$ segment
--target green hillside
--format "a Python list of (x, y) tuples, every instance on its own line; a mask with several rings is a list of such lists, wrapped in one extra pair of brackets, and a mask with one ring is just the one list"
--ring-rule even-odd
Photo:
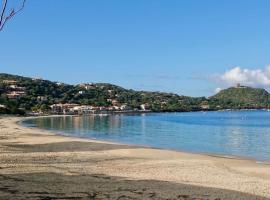
[(138, 91), (123, 88), (112, 84), (104, 83), (90, 83), (74, 85), (49, 81), (36, 78), (32, 78), (0, 73), (0, 114), (23, 114), (27, 112), (46, 113), (51, 113), (51, 105), (56, 104), (67, 104), (86, 105), (95, 107), (99, 107), (104, 110), (111, 110), (117, 107), (121, 111), (124, 106), (124, 110), (137, 111), (144, 109), (155, 112), (170, 112), (179, 111), (181, 112), (207, 110), (234, 109), (257, 109), (270, 107), (270, 95), (266, 90), (262, 89), (241, 86), (228, 88), (209, 98), (201, 97), (196, 98), (192, 97), (183, 96), (171, 93), (160, 92)]
[[(127, 89), (114, 85), (106, 83), (97, 83), (73, 85), (48, 81), (49, 80), (36, 79), (0, 73), (0, 105), (5, 106), (5, 108), (0, 108), (0, 113), (21, 113), (29, 111), (35, 111), (50, 112), (50, 105), (54, 104), (63, 103), (61, 104), (69, 103), (83, 105), (99, 106), (108, 107), (115, 105), (119, 106), (124, 105), (131, 110), (140, 110), (140, 105), (145, 104), (148, 110), (157, 112), (170, 111), (194, 111), (200, 109), (200, 102), (206, 100), (206, 98), (193, 98), (170, 93), (158, 92), (136, 91)], [(19, 96), (13, 96), (19, 93)]]
[(257, 108), (267, 108), (270, 104), (270, 95), (265, 89), (255, 88), (241, 86), (239, 87), (232, 87), (221, 91), (217, 94), (209, 98), (209, 103), (213, 109), (217, 107), (223, 109), (228, 109)]

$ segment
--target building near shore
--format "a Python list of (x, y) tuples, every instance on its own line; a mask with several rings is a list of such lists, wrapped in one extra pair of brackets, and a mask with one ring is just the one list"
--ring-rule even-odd
[(206, 110), (210, 109), (210, 105), (209, 105), (208, 101), (204, 101), (200, 104), (200, 108), (204, 110)]
[(108, 113), (116, 111), (122, 112), (123, 111), (132, 111), (132, 108), (129, 106), (125, 104), (118, 106), (108, 106), (110, 107), (100, 106), (83, 105), (75, 104), (64, 104), (58, 103), (60, 104), (54, 104), (50, 106), (52, 115), (53, 114), (69, 114), (74, 115), (93, 114), (97, 114)]
[(63, 104), (59, 103), (61, 104), (54, 104), (50, 106), (52, 113), (59, 114), (73, 114), (74, 112), (74, 107), (79, 106), (78, 104)]
[(107, 110), (112, 111), (117, 111), (121, 110), (119, 106), (111, 106), (107, 108), (109, 109)]
[(124, 104), (120, 106), (120, 110), (124, 111), (131, 110), (131, 107), (126, 104)]
[(141, 103), (140, 108), (142, 111), (146, 111), (149, 110), (149, 105), (147, 104), (142, 104)]
[(93, 106), (83, 105), (79, 106), (76, 106), (71, 109), (71, 111), (75, 114), (91, 114), (95, 113), (95, 110)]

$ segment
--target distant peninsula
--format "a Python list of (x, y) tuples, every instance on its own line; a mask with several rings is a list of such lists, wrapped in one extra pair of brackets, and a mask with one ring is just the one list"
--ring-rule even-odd
[(204, 97), (190, 97), (171, 93), (161, 92), (138, 91), (127, 89), (108, 83), (84, 83), (76, 85), (72, 85), (58, 82), (54, 82), (37, 78), (31, 78), (8, 74), (0, 73), (0, 114), (38, 115), (49, 114), (83, 114), (106, 113), (141, 112), (178, 112), (205, 111), (229, 109), (268, 109), (270, 106), (270, 95), (266, 90), (258, 88), (253, 88), (239, 85), (221, 91), (215, 95), (208, 98)]

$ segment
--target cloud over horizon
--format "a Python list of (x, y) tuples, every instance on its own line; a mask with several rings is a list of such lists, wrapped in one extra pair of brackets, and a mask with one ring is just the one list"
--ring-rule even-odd
[[(270, 89), (270, 65), (263, 69), (252, 69), (242, 68), (238, 66), (231, 69), (227, 71), (222, 74), (216, 75), (214, 76), (214, 80), (219, 83), (220, 86), (223, 87), (233, 86), (239, 83), (243, 85), (254, 87), (262, 87), (266, 89)], [(217, 88), (216, 93), (218, 90)]]

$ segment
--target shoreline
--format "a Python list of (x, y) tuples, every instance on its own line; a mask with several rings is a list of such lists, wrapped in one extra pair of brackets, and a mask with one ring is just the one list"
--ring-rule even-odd
[[(21, 118), (23, 119), (17, 121), (16, 124), (25, 128), (28, 128), (40, 131), (48, 132), (53, 134), (76, 139), (77, 138), (86, 140), (99, 142), (118, 145), (126, 145), (132, 147), (137, 147), (153, 149), (169, 151), (191, 154), (195, 155), (210, 156), (210, 157), (223, 158), (239, 160), (244, 160), (253, 162), (259, 164), (266, 165), (270, 165), (270, 160), (261, 160), (254, 158), (246, 156), (235, 155), (223, 154), (204, 152), (195, 152), (182, 150), (162, 148), (149, 146), (145, 145), (133, 144), (114, 141), (106, 140), (102, 140), (94, 138), (89, 137), (85, 137), (73, 136), (66, 134), (63, 132), (51, 130), (42, 129), (37, 127), (28, 127), (27, 125), (23, 125), (23, 122), (29, 119), (43, 118), (52, 117), (82, 117), (79, 115), (48, 115), (44, 116), (26, 117)], [(93, 114), (95, 115), (99, 115), (100, 114)], [(85, 115), (88, 116), (90, 116), (89, 115)], [(214, 111), (209, 111), (212, 112)]]
[[(38, 180), (43, 177), (40, 173), (54, 179), (61, 180), (59, 188), (73, 181), (75, 185), (79, 185), (83, 187), (81, 181), (86, 176), (93, 181), (85, 185), (89, 186), (88, 190), (93, 189), (95, 180), (92, 179), (104, 180), (109, 181), (105, 192), (96, 187), (94, 190), (108, 195), (115, 194), (111, 191), (111, 184), (120, 184), (121, 188), (130, 187), (134, 187), (138, 188), (143, 186), (142, 194), (136, 194), (139, 199), (144, 199), (145, 192), (150, 190), (158, 196), (167, 195), (166, 198), (173, 198), (171, 195), (178, 191), (191, 198), (193, 194), (199, 195), (205, 194), (222, 199), (259, 199), (270, 198), (270, 166), (267, 164), (259, 164), (251, 160), (224, 157), (167, 150), (115, 143), (89, 139), (76, 138), (68, 136), (63, 136), (37, 128), (27, 128), (16, 123), (23, 118), (5, 117), (0, 116), (0, 188), (8, 181), (1, 180), (1, 177), (6, 177), (6, 180), (10, 181), (10, 190), (16, 186), (21, 195), (32, 188), (22, 188), (20, 181), (11, 182), (15, 180), (25, 180), (29, 178), (33, 182), (37, 181), (36, 190), (45, 190), (38, 187), (43, 184)], [(57, 196), (54, 192), (59, 189), (57, 185), (46, 191), (41, 195), (53, 196)], [(8, 191), (3, 191), (0, 189), (0, 197), (4, 195), (11, 197), (15, 195)], [(81, 178), (74, 180), (74, 176)], [(124, 190), (125, 196), (129, 192)], [(168, 188), (174, 188), (173, 192)], [(136, 185), (140, 181), (140, 186)], [(202, 193), (197, 194), (197, 190)], [(125, 182), (124, 186), (121, 181)], [(83, 196), (82, 192), (79, 195)], [(155, 189), (158, 184), (159, 187)]]
[[(172, 113), (181, 113), (204, 112), (208, 113), (215, 112), (221, 112), (248, 111), (261, 111), (270, 112), (270, 109), (265, 107), (266, 108), (244, 108), (236, 109), (232, 108), (224, 109), (203, 109), (199, 110), (183, 111), (156, 111), (146, 110), (144, 111), (138, 110), (132, 111), (134, 110), (128, 111), (105, 111), (104, 113), (100, 112), (101, 113), (80, 114), (63, 114), (49, 113), (33, 115), (31, 114), (27, 114), (24, 116), (29, 117), (44, 117), (49, 116), (47, 117), (54, 116), (79, 116), (106, 115), (113, 115), (132, 114), (153, 114)], [(11, 116), (13, 115), (8, 115), (7, 113), (7, 116)]]

